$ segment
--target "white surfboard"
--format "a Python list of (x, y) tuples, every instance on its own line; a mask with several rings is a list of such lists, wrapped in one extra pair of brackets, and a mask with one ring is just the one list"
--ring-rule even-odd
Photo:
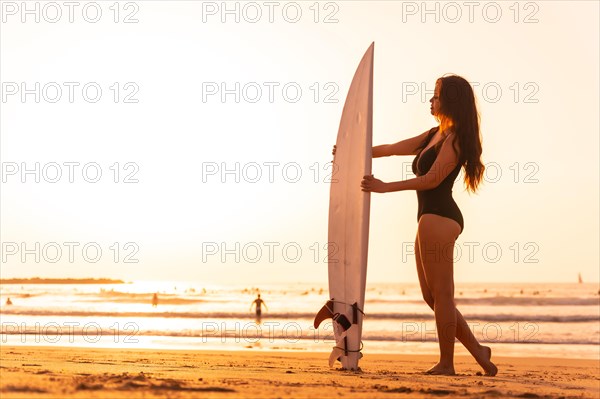
[(356, 71), (348, 92), (342, 115), (336, 143), (336, 149), (330, 194), (328, 238), (330, 246), (329, 251), (328, 270), (330, 299), (317, 315), (314, 322), (315, 328), (326, 318), (332, 317), (336, 344), (330, 356), (330, 367), (337, 360), (341, 360), (342, 368), (356, 370), (361, 354), (362, 345), (361, 341), (367, 266), (370, 201), (370, 193), (362, 192), (360, 185), (363, 176), (371, 174), (372, 154), (372, 119), (374, 42), (364, 55)]

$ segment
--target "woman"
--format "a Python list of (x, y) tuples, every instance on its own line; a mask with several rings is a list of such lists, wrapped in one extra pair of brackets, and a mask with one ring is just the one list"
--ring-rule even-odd
[(452, 187), (461, 169), (465, 168), (464, 181), (467, 189), (475, 193), (482, 178), (484, 167), (480, 160), (482, 151), (479, 127), (479, 117), (472, 88), (466, 80), (455, 75), (438, 78), (433, 96), (430, 100), (432, 113), (439, 122), (438, 126), (415, 137), (392, 144), (373, 147), (373, 158), (396, 155), (416, 155), (412, 167), (416, 178), (386, 184), (372, 175), (365, 176), (361, 183), (362, 191), (382, 193), (416, 189), (418, 201), (418, 227), (415, 245), (417, 271), (424, 300), (434, 310), (440, 350), (440, 361), (425, 373), (447, 375), (455, 374), (453, 359), (455, 336), (467, 348), (488, 375), (495, 375), (498, 369), (491, 361), (491, 348), (480, 345), (473, 335), (462, 315), (456, 308), (454, 301), (453, 262), (453, 250), (455, 241), (463, 229), (463, 217), (452, 197)]

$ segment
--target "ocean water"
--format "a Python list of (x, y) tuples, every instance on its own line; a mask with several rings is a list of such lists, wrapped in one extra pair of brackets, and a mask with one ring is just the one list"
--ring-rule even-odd
[[(182, 282), (137, 282), (125, 284), (103, 285), (91, 284), (0, 284), (0, 339), (1, 344), (184, 349), (241, 350), (330, 351), (335, 344), (331, 322), (326, 320), (317, 330), (312, 327), (314, 316), (328, 298), (327, 285), (303, 284), (286, 284), (252, 287), (212, 286)], [(456, 303), (478, 340), (493, 347), (495, 355), (560, 357), (600, 359), (600, 298), (597, 284), (459, 284), (456, 290)], [(364, 353), (437, 353), (437, 339), (433, 313), (423, 301), (417, 284), (369, 284), (367, 288), (364, 312), (363, 339)], [(267, 306), (259, 320), (249, 308), (259, 291)], [(158, 306), (152, 307), (152, 295), (158, 293)], [(467, 353), (457, 341), (457, 354)], [(13, 305), (5, 304), (10, 297)]]

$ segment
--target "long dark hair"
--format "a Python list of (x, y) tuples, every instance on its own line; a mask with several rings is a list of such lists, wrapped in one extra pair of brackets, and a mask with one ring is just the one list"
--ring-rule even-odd
[(436, 117), (440, 123), (440, 129), (450, 128), (456, 133), (457, 139), (454, 143), (454, 147), (459, 155), (459, 163), (464, 166), (465, 173), (464, 182), (468, 191), (475, 192), (481, 182), (485, 168), (481, 160), (482, 148), (480, 130), (480, 119), (473, 90), (468, 81), (457, 75), (449, 75), (437, 79), (440, 83), (440, 110)]

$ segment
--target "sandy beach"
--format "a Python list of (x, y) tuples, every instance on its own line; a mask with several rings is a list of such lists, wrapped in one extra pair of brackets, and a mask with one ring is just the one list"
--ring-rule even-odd
[(10, 347), (3, 346), (0, 350), (0, 390), (2, 398), (200, 398), (208, 397), (225, 398), (372, 398), (454, 397), (597, 398), (600, 394), (600, 374), (598, 362), (593, 360), (538, 358), (494, 358), (500, 370), (496, 377), (481, 376), (479, 368), (471, 358), (457, 357), (455, 364), (458, 376), (432, 376), (420, 374), (437, 360), (434, 356), (416, 355), (366, 355), (361, 361), (362, 372), (349, 372), (327, 367), (327, 353), (303, 353), (259, 351), (226, 351), (220, 352), (202, 351), (66, 348), (16, 346)]

